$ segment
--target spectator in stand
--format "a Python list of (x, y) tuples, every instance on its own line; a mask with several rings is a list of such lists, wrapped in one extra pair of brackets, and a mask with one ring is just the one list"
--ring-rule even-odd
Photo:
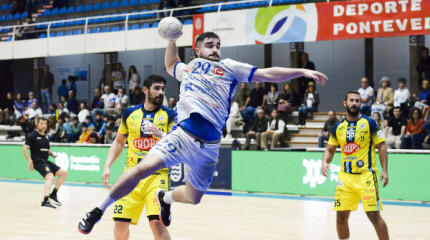
[(328, 110), (328, 119), (325, 121), (324, 126), (319, 136), (319, 140), (318, 147), (320, 148), (324, 148), (324, 141), (328, 141), (329, 139), (330, 133), (334, 125), (340, 121), (338, 120), (340, 119), (336, 118), (336, 113), (334, 110), (330, 110), (329, 112)]
[(55, 104), (51, 104), (49, 107), (49, 114), (50, 116), (54, 116), (55, 118), (56, 121), (58, 119), (56, 115), (57, 110), (57, 106)]
[(21, 117), (25, 110), (25, 106), (26, 102), (22, 99), (22, 95), (19, 93), (17, 93), (16, 96), (16, 100), (14, 102), (14, 111), (15, 119), (19, 119)]
[(250, 94), (250, 90), (247, 88), (247, 84), (245, 82), (241, 82), (240, 85), (240, 90), (237, 94), (236, 101), (237, 102), (239, 107), (239, 111), (245, 110), (246, 107), (245, 106), (246, 101)]
[(64, 108), (67, 108), (67, 102), (68, 98), (63, 96), (60, 97), (60, 102), (63, 103)]
[(169, 103), (168, 108), (172, 109), (172, 110), (176, 109), (176, 98), (174, 97), (170, 97), (169, 99)]
[(84, 142), (85, 143), (92, 144), (101, 143), (101, 139), (100, 138), (97, 134), (98, 133), (93, 133), (95, 132), (91, 133), (88, 137)]
[(84, 124), (85, 123), (88, 128), (91, 127), (95, 128), (95, 126), (92, 121), (92, 117), (90, 116), (86, 116), (85, 120)]
[[(234, 125), (238, 126), (243, 124), (243, 119), (239, 111), (239, 106), (237, 102), (233, 101), (231, 105), (229, 117), (226, 122), (226, 134), (225, 138), (229, 139), (233, 138), (231, 134), (231, 130), (233, 126)], [(258, 113), (257, 111), (257, 115), (258, 117)]]
[(269, 120), (267, 130), (261, 134), (261, 146), (262, 150), (268, 150), (268, 140), (270, 139), (272, 140), (271, 145), (271, 149), (276, 148), (277, 145), (279, 140), (283, 141), (282, 135), (283, 135), (286, 128), (285, 125), (286, 125), (284, 121), (280, 118), (278, 114), (278, 110), (274, 109), (273, 109), (271, 113), (271, 119)]
[(429, 108), (430, 102), (430, 95), (429, 80), (426, 79), (422, 81), (422, 84), (421, 89), (419, 93), (419, 95), (417, 98), (416, 94), (413, 94), (414, 99), (417, 99), (414, 106), (415, 108), (419, 108), (423, 113), (423, 117), (426, 119), (427, 119), (427, 115), (429, 111), (430, 107)]
[(60, 102), (61, 100), (61, 96), (63, 96), (67, 98), (69, 89), (66, 84), (67, 84), (67, 80), (66, 79), (62, 79), (61, 83), (62, 84), (58, 87), (57, 92), (59, 99)]
[[(28, 94), (28, 98), (26, 106), (27, 108), (31, 108), (33, 106), (32, 103), (35, 102), (36, 102), (37, 105), (39, 105), (39, 103), (37, 99), (35, 98), (34, 97), (33, 91), (32, 93), (31, 90)], [(49, 112), (50, 111), (46, 112), (49, 113)]]
[(48, 112), (49, 106), (51, 104), (52, 100), (52, 87), (54, 83), (54, 78), (53, 74), (49, 71), (49, 65), (45, 65), (43, 69), (43, 75), (41, 79), (41, 93), (43, 108), (43, 112), (46, 113)]
[(101, 93), (99, 88), (95, 88), (94, 93), (94, 95), (93, 100), (91, 105), (92, 111), (93, 122), (94, 120), (95, 122), (95, 117), (97, 113), (101, 113), (104, 111), (102, 110), (104, 107), (104, 103), (105, 102), (101, 101)]
[(63, 127), (63, 131), (61, 137), (61, 139), (68, 139), (68, 138), (71, 133), (71, 124), (70, 117), (69, 115), (65, 115), (64, 120)]
[(68, 81), (70, 82), (70, 86), (69, 90), (72, 90), (74, 93), (76, 97), (77, 88), (76, 83), (76, 79), (75, 77), (70, 75), (69, 77), (68, 75)]
[(35, 120), (38, 118), (29, 118), (29, 114), (25, 112), (24, 113), (19, 122), (22, 129), (25, 135), (26, 140), (29, 134), (29, 133), (33, 132), (35, 128)]
[(271, 112), (273, 108), (274, 109), (277, 109), (279, 97), (278, 86), (276, 83), (271, 83), (270, 85), (270, 89), (267, 95), (267, 101), (266, 108), (266, 112)]
[(133, 65), (132, 64), (129, 68), (128, 78), (129, 84), (129, 94), (130, 96), (133, 92), (133, 90), (135, 87), (139, 87), (140, 81), (140, 77), (137, 71), (135, 66)]
[(98, 131), (98, 135), (102, 138), (106, 131), (105, 128), (108, 126), (114, 126), (115, 118), (111, 117), (109, 117), (103, 116), (103, 124), (99, 132)]
[(25, 112), (27, 115), (28, 113), (28, 118), (31, 119), (36, 118), (34, 117), (39, 117), (43, 116), (43, 112), (42, 111), (38, 106), (36, 101), (32, 101), (32, 106), (28, 108)]
[(75, 92), (73, 90), (69, 90), (69, 94), (68, 92), (69, 97), (67, 101), (67, 109), (68, 109), (70, 114), (73, 115), (73, 114), (75, 115), (79, 113), (79, 103), (76, 98), (75, 96)]
[(377, 97), (374, 104), (371, 107), (372, 114), (372, 117), (374, 112), (379, 112), (381, 116), (382, 120), (384, 120), (384, 114), (385, 112), (389, 112), (392, 110), (394, 101), (394, 94), (393, 90), (390, 86), (390, 82), (388, 77), (384, 76), (385, 77), (382, 77), (380, 82), (381, 86), (382, 87), (378, 89)]
[(68, 109), (66, 108), (64, 108), (64, 104), (61, 102), (60, 101), (57, 105), (56, 116), (57, 119), (61, 117), (61, 116), (65, 114), (68, 115), (69, 113)]
[(133, 93), (130, 97), (130, 104), (133, 105), (137, 105), (143, 103), (145, 99), (145, 95), (142, 91), (140, 87), (136, 87), (133, 89)]
[(102, 120), (102, 116), (101, 113), (97, 113), (96, 115), (96, 119), (93, 123), (95, 128), (94, 130), (97, 132), (99, 132), (101, 129), (103, 125), (103, 120), (105, 117), (106, 119), (106, 123), (107, 121), (107, 116), (103, 117), (103, 118)]
[(399, 78), (398, 80), (398, 84), (399, 88), (394, 91), (394, 107), (400, 107), (400, 109), (404, 116), (408, 116), (410, 107), (410, 102), (409, 104), (410, 96), (410, 92), (408, 88), (405, 88), (406, 83), (406, 79), (404, 78)]
[(104, 103), (104, 108), (103, 115), (110, 115), (115, 113), (115, 99), (116, 97), (114, 93), (112, 93), (110, 87), (106, 85), (105, 87), (104, 85), (104, 94), (102, 95), (100, 101), (101, 99)]
[(421, 87), (423, 79), (430, 79), (430, 65), (429, 48), (425, 47), (422, 51), (422, 58), (419, 59), (419, 62), (416, 68), (416, 69), (418, 72), (419, 77), (418, 82), (418, 87)]
[(261, 108), (264, 109), (265, 104), (267, 96), (265, 91), (262, 87), (262, 83), (260, 82), (255, 82), (255, 87), (250, 93), (250, 94), (247, 99), (244, 106), (244, 110), (241, 111), (242, 116), (244, 119), (246, 124), (249, 125), (253, 123), (257, 112), (257, 108)]
[[(313, 79), (302, 77), (300, 77), (299, 80), (299, 90), (298, 95), (299, 99), (303, 99), (305, 93), (308, 88), (309, 83), (312, 82), (314, 85), (315, 87), (315, 82)], [(304, 52), (301, 55), (301, 68), (313, 70), (315, 70), (315, 66), (313, 62), (309, 60), (309, 56), (308, 53)]]
[(116, 94), (119, 88), (125, 88), (125, 75), (124, 70), (121, 63), (116, 63), (115, 71), (112, 71), (112, 75), (113, 91)]
[(78, 143), (84, 143), (84, 142), (92, 132), (94, 128), (95, 127), (88, 127), (86, 123), (84, 122), (82, 125), (82, 132), (79, 138)]
[(78, 119), (80, 123), (81, 123), (85, 122), (87, 117), (88, 117), (92, 118), (91, 117), (90, 113), (86, 105), (86, 103), (81, 103), (80, 106), (80, 110), (78, 114)]
[(405, 117), (402, 115), (400, 106), (396, 106), (393, 110), (393, 116), (389, 119), (384, 133), (386, 141), (387, 148), (393, 149), (392, 148), (400, 149), (401, 147), (401, 138), (404, 134), (406, 130), (407, 121)]
[[(166, 10), (178, 7), (175, 0), (161, 0), (159, 4), (158, 10)], [(160, 18), (168, 17), (170, 16), (170, 12), (169, 11), (165, 11), (167, 12), (157, 13), (157, 17)]]
[(286, 122), (287, 116), (287, 114), (291, 114), (292, 112), (297, 110), (299, 105), (300, 105), (300, 101), (296, 93), (291, 87), (290, 83), (285, 83), (284, 85), (283, 92), (279, 95), (278, 108), (279, 113), (281, 118)]
[(369, 85), (369, 81), (368, 78), (364, 77), (361, 80), (361, 85), (362, 87), (358, 89), (358, 91), (360, 94), (361, 102), (360, 113), (367, 116), (370, 116), (371, 108), (374, 98), (374, 89)]
[(70, 125), (71, 128), (70, 133), (68, 137), (68, 143), (75, 143), (79, 138), (81, 134), (82, 129), (82, 125), (79, 121), (78, 117), (74, 117)]
[(55, 134), (54, 134), (52, 139), (51, 140), (55, 142), (61, 142), (62, 140), (63, 133), (64, 129), (63, 130), (64, 122), (64, 118), (61, 117), (57, 119), (56, 130)]
[[(422, 128), (423, 132), (426, 132), (427, 133), (425, 137), (424, 138), (423, 143), (430, 144), (430, 120), (429, 120), (426, 122), (425, 123)], [(421, 143), (421, 147), (422, 149), (422, 145)]]
[(378, 112), (374, 112), (372, 116), (372, 117), (377, 123), (380, 129), (384, 129), (385, 127), (383, 122), (381, 118), (381, 114)]
[(102, 142), (105, 144), (112, 144), (112, 143), (114, 140), (116, 135), (113, 131), (114, 127), (109, 125), (105, 128), (106, 133), (104, 134)]
[(11, 116), (13, 116), (14, 112), (14, 105), (13, 94), (12, 92), (8, 92), (6, 101), (3, 103), (0, 109), (0, 124), (10, 124), (11, 122)]
[(265, 117), (264, 111), (262, 108), (258, 108), (260, 109), (257, 109), (257, 118), (253, 125), (250, 129), (246, 134), (245, 150), (250, 150), (250, 145), (251, 139), (255, 139), (256, 140), (257, 150), (261, 150), (261, 134), (267, 130), (269, 120)]
[(413, 108), (411, 112), (411, 117), (407, 125), (406, 132), (402, 137), (402, 141), (401, 143), (402, 149), (410, 149), (411, 147), (411, 143), (414, 149), (420, 149), (420, 145), (422, 145), (422, 141), (425, 137), (422, 137), (423, 132), (422, 128), (424, 124), (424, 120), (420, 117), (422, 116), (420, 109), (416, 108)]
[(308, 88), (304, 96), (303, 102), (301, 107), (298, 108), (299, 116), (299, 124), (303, 126), (306, 125), (306, 121), (307, 113), (310, 112), (310, 113), (317, 112), (320, 100), (319, 99), (319, 95), (315, 90), (315, 86), (313, 82), (309, 82)]
[(124, 112), (127, 107), (128, 103), (129, 100), (127, 95), (124, 92), (126, 91), (122, 88), (119, 88), (118, 91), (118, 93), (115, 99), (115, 106), (116, 112), (118, 116), (121, 116), (123, 112)]

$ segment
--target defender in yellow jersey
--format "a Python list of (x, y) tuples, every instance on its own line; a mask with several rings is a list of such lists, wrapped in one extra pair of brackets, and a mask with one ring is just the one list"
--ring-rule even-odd
[[(109, 152), (102, 178), (105, 186), (109, 188), (110, 167), (120, 154), (127, 139), (128, 147), (124, 172), (135, 166), (141, 161), (145, 161), (145, 157), (149, 150), (165, 135), (172, 129), (176, 114), (173, 110), (161, 105), (164, 97), (165, 87), (165, 79), (160, 76), (152, 75), (145, 80), (143, 90), (146, 96), (144, 103), (127, 108), (124, 112), (117, 136)], [(137, 225), (144, 206), (145, 208), (147, 217), (155, 239), (170, 239), (170, 236), (166, 228), (159, 222), (159, 213), (160, 209), (155, 197), (157, 190), (161, 188), (166, 191), (170, 190), (170, 177), (168, 168), (164, 168), (159, 170), (149, 177), (140, 181), (132, 192), (115, 202), (113, 214), (113, 218), (115, 222), (114, 232), (114, 236), (116, 240), (129, 238), (129, 224)]]
[(341, 157), (341, 172), (340, 170), (334, 201), (334, 210), (337, 211), (337, 230), (339, 239), (349, 239), (349, 235), (348, 219), (351, 211), (357, 210), (360, 199), (369, 219), (375, 227), (379, 239), (389, 239), (387, 226), (380, 214), (382, 208), (382, 204), (380, 199), (377, 172), (375, 147), (379, 148), (378, 149), (382, 168), (381, 179), (384, 183), (383, 188), (388, 184), (387, 161), (387, 152), (385, 142), (384, 134), (374, 119), (360, 114), (359, 110), (361, 105), (359, 92), (353, 91), (349, 91), (344, 102), (347, 112), (347, 117), (333, 126), (327, 146), (323, 156), (322, 167), (322, 174), (327, 178), (330, 161), (331, 162), (337, 147), (340, 146), (342, 152)]

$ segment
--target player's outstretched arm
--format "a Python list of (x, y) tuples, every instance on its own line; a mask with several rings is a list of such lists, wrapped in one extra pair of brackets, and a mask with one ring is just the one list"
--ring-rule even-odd
[(383, 187), (385, 187), (388, 183), (388, 168), (387, 170), (388, 159), (387, 148), (385, 142), (382, 142), (376, 145), (378, 149), (379, 157), (381, 163), (382, 169), (381, 177), (381, 181), (383, 181)]
[(174, 70), (175, 64), (181, 61), (177, 53), (176, 42), (172, 41), (169, 41), (166, 48), (165, 57), (165, 67), (167, 72), (172, 76), (174, 76)]
[(28, 168), (30, 172), (32, 172), (34, 168), (33, 162), (28, 152), (28, 150), (30, 147), (26, 145), (24, 145), (23, 148), (23, 154), (25, 158), (28, 162)]
[(254, 74), (252, 81), (255, 82), (281, 82), (296, 78), (303, 77), (314, 79), (317, 84), (325, 85), (325, 82), (329, 80), (324, 74), (317, 71), (305, 69), (293, 68), (271, 67), (272, 68), (257, 69)]
[(111, 175), (110, 169), (113, 164), (119, 156), (121, 153), (127, 140), (125, 135), (121, 133), (117, 133), (115, 139), (111, 145), (106, 161), (103, 172), (102, 179), (103, 185), (108, 189), (110, 188), (109, 183), (110, 173)]
[(326, 150), (325, 150), (323, 155), (321, 171), (323, 175), (323, 176), (327, 177), (328, 176), (329, 164), (332, 160), (336, 150), (337, 146), (329, 144), (327, 144)]

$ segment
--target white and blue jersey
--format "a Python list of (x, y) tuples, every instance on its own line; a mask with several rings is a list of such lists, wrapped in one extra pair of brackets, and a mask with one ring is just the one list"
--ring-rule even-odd
[(255, 71), (257, 67), (248, 64), (235, 61), (231, 59), (226, 59), (216, 62), (200, 58), (196, 58), (187, 64), (180, 62), (175, 65), (174, 70), (174, 77), (181, 82), (179, 100), (177, 104), (178, 122), (188, 119), (192, 113), (197, 113), (213, 124), (213, 125), (220, 135), (229, 116), (231, 101), (239, 82), (251, 82)]

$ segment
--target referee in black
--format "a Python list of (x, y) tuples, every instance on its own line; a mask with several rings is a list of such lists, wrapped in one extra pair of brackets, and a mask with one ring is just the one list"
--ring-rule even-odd
[[(45, 132), (47, 128), (47, 119), (39, 118), (36, 122), (36, 130), (31, 133), (27, 138), (23, 148), (23, 152), (24, 156), (28, 162), (28, 168), (31, 173), (35, 169), (45, 178), (44, 197), (41, 207), (54, 208), (61, 205), (57, 197), (57, 192), (67, 177), (67, 172), (48, 160), (49, 154), (55, 158), (56, 156), (50, 149), (49, 139)], [(58, 177), (54, 188), (51, 194), (49, 194), (55, 178), (54, 176)], [(28, 152), (30, 148), (31, 158)]]

